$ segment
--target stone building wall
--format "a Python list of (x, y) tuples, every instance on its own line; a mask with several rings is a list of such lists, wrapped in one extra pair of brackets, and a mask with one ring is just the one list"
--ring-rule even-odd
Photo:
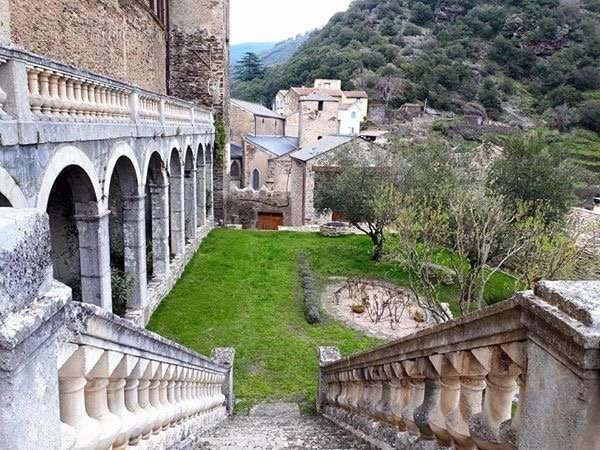
[(242, 138), (247, 134), (257, 135), (280, 136), (284, 135), (285, 129), (285, 120), (279, 119), (256, 116), (249, 112), (232, 104), (229, 111), (230, 117), (231, 137), (231, 143), (242, 145)]
[[(334, 135), (338, 135), (338, 117), (339, 103), (336, 101), (326, 101), (322, 102), (316, 101), (301, 101), (300, 106), (299, 130), (300, 147), (310, 144), (315, 143), (320, 137)], [(319, 110), (319, 103), (322, 103), (322, 110)]]
[(168, 90), (169, 94), (209, 107), (222, 116), (225, 132), (225, 149), (215, 148), (215, 152), (222, 153), (222, 166), (215, 164), (213, 174), (214, 215), (217, 221), (224, 219), (224, 189), (229, 186), (228, 173), (230, 163), (229, 132), (230, 128), (229, 113), (230, 96), (229, 89), (229, 0), (169, 0), (170, 17), (169, 24), (170, 41), (169, 46), (169, 81)]
[(147, 5), (147, 1), (137, 0), (35, 0), (10, 0), (10, 32), (12, 43), (29, 51), (103, 75), (136, 85), (159, 93), (166, 93), (166, 50), (164, 29)]
[(258, 169), (260, 176), (260, 187), (265, 184), (269, 174), (269, 160), (272, 156), (270, 154), (258, 147), (246, 141), (243, 148), (243, 157), (244, 165), (243, 169), (244, 171), (242, 181), (242, 187), (252, 187), (252, 173), (254, 169)]

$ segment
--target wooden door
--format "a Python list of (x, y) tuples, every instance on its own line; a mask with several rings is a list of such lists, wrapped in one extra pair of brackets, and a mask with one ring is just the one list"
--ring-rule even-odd
[(258, 228), (262, 230), (277, 230), (279, 226), (283, 225), (283, 213), (258, 213)]

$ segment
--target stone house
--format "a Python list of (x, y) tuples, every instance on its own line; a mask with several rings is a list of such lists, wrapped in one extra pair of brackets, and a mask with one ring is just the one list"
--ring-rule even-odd
[(255, 135), (282, 136), (285, 134), (285, 116), (272, 111), (262, 105), (231, 98), (230, 115), (231, 137), (231, 142), (241, 146), (244, 136), (251, 134)]
[(342, 91), (341, 80), (316, 79), (312, 87), (292, 87), (287, 90), (281, 90), (276, 95), (273, 104), (273, 110), (286, 117), (286, 135), (293, 136), (299, 136), (300, 100), (310, 95), (319, 95), (334, 98), (339, 104), (338, 129), (336, 134), (357, 134), (360, 130), (360, 125), (368, 116), (369, 103), (368, 96), (364, 91)]

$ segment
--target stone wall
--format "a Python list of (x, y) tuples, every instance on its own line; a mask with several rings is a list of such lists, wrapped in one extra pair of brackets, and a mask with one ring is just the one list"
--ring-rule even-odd
[[(339, 103), (336, 101), (327, 101), (323, 102), (313, 101), (301, 101), (300, 106), (299, 129), (300, 147), (314, 143), (322, 136), (338, 135), (338, 117)], [(322, 103), (322, 111), (319, 110), (319, 103)]]
[(33, 2), (29, 0), (10, 0), (10, 30), (12, 43), (29, 51), (106, 76), (137, 85), (143, 88), (161, 93), (166, 92), (166, 59), (165, 30), (148, 7), (146, 2), (139, 0), (37, 0)]
[(285, 131), (285, 121), (281, 119), (257, 116), (233, 104), (231, 104), (230, 111), (231, 143), (242, 145), (243, 136), (250, 135), (283, 136)]
[(225, 129), (225, 149), (214, 149), (223, 155), (223, 165), (220, 167), (215, 163), (213, 177), (214, 212), (216, 220), (221, 221), (224, 216), (224, 190), (228, 185), (228, 172), (230, 163), (229, 146), (230, 139), (229, 102), (229, 0), (169, 0), (170, 10), (170, 21), (169, 26), (170, 34), (169, 57), (169, 79), (168, 92), (172, 95), (209, 107), (222, 116)]
[(263, 186), (269, 177), (269, 160), (272, 156), (272, 155), (260, 148), (254, 145), (249, 142), (245, 141), (243, 148), (243, 160), (244, 162), (242, 182), (242, 187), (252, 187), (252, 173), (256, 168), (260, 174), (260, 186), (259, 188)]
[(258, 213), (279, 213), (283, 214), (283, 224), (288, 226), (291, 222), (291, 214), (289, 196), (287, 192), (277, 192), (268, 190), (264, 188), (259, 191), (254, 191), (250, 189), (238, 189), (234, 188), (229, 191), (227, 196), (226, 207), (227, 214), (226, 221), (229, 224), (240, 224), (245, 228), (257, 228), (258, 224)]

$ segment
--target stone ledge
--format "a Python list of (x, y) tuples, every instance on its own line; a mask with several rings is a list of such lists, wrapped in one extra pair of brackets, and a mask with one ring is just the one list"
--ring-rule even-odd
[(354, 434), (358, 437), (368, 442), (374, 447), (381, 450), (405, 449), (418, 450), (441, 450), (444, 448), (437, 445), (436, 441), (427, 440), (423, 440), (406, 432), (401, 431), (390, 424), (382, 423), (363, 415), (352, 413), (343, 409), (330, 406), (324, 406), (323, 416), (342, 428)]

